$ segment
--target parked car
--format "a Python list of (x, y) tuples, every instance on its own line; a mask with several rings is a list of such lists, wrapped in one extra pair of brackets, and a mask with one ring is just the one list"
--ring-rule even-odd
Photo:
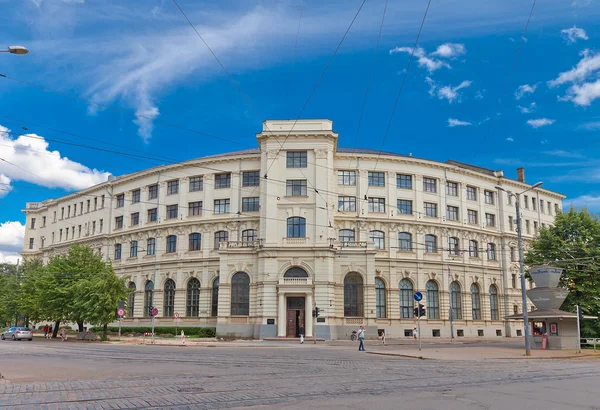
[(33, 338), (32, 332), (29, 328), (21, 327), (11, 327), (0, 335), (0, 339), (3, 340), (9, 339), (14, 341), (17, 340), (27, 339), (30, 342)]

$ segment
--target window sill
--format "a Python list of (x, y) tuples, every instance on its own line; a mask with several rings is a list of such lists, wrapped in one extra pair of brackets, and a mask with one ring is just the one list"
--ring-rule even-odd
[(214, 189), (230, 189), (231, 187), (232, 186), (217, 187), (215, 185)]
[(167, 193), (166, 196), (169, 196), (178, 195), (178, 192), (174, 192), (176, 193)]
[(291, 198), (309, 198), (309, 196), (307, 195), (287, 195), (283, 197), (286, 199)]

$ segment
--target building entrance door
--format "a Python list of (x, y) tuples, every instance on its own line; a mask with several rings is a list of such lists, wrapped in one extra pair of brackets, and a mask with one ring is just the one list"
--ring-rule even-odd
[(286, 337), (300, 337), (300, 327), (305, 327), (305, 297), (287, 297), (287, 305), (286, 328)]

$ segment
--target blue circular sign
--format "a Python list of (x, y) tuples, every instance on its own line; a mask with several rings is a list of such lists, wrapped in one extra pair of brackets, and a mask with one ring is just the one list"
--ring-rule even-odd
[(423, 298), (423, 296), (421, 292), (415, 292), (414, 295), (414, 300), (418, 302), (420, 302)]

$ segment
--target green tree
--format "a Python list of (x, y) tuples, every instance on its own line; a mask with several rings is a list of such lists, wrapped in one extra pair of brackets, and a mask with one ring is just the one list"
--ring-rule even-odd
[[(529, 266), (549, 263), (564, 269), (560, 282), (560, 286), (567, 288), (570, 292), (561, 309), (575, 312), (575, 306), (579, 304), (585, 314), (597, 316), (600, 309), (600, 222), (597, 216), (593, 216), (585, 209), (578, 211), (572, 208), (567, 212), (558, 214), (555, 218), (554, 226), (548, 227), (541, 230), (540, 235), (531, 241), (529, 250), (526, 256), (526, 262)], [(600, 322), (585, 320), (582, 325), (582, 333), (587, 336), (600, 337)]]

